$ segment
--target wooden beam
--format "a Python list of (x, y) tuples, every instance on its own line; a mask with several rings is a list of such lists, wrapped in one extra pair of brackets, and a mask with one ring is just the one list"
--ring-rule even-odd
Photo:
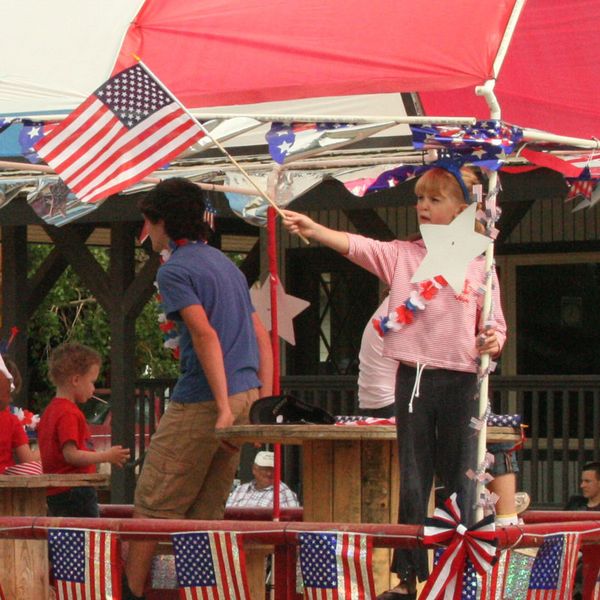
[(72, 225), (66, 225), (60, 228), (47, 225), (44, 226), (45, 231), (87, 287), (93, 293), (97, 300), (106, 311), (110, 312), (113, 305), (113, 301), (108, 275), (98, 263), (82, 239), (76, 226)]
[(158, 254), (152, 253), (144, 265), (127, 288), (122, 299), (123, 310), (130, 318), (135, 319), (143, 309), (146, 304), (156, 292), (156, 288), (154, 284), (157, 270), (160, 264), (160, 258)]
[(27, 366), (28, 362), (27, 357), (28, 336), (27, 332), (28, 320), (27, 310), (29, 291), (27, 276), (27, 229), (25, 225), (19, 226), (2, 226), (2, 337), (8, 337), (13, 326), (18, 327), (20, 332), (14, 341), (11, 350), (11, 354), (21, 372), (23, 381), (21, 391), (15, 403), (20, 406), (27, 406), (29, 379)]
[[(113, 223), (111, 227), (110, 287), (112, 303), (109, 312), (111, 339), (110, 364), (111, 407), (112, 413), (112, 443), (130, 447), (133, 457), (135, 453), (135, 320), (124, 307), (123, 302), (127, 291), (135, 277), (135, 229), (128, 223)], [(135, 474), (132, 468), (119, 469), (113, 468), (111, 474), (111, 502), (116, 503), (132, 503), (135, 486)]]
[(343, 211), (354, 226), (359, 234), (379, 240), (384, 241), (390, 241), (396, 239), (395, 235), (383, 220), (372, 208), (363, 209), (345, 210)]

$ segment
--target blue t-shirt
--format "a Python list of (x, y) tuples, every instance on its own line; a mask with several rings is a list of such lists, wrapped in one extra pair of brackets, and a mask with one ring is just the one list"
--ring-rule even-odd
[(172, 400), (184, 403), (214, 400), (209, 384), (196, 355), (189, 332), (179, 313), (181, 309), (194, 305), (202, 305), (210, 323), (217, 333), (222, 349), (229, 396), (261, 386), (258, 376), (259, 355), (252, 317), (253, 310), (246, 280), (239, 269), (220, 251), (202, 242), (196, 242), (177, 247), (167, 262), (159, 268), (157, 276), (158, 285), (166, 315), (177, 323), (180, 335), (180, 365), (181, 373), (171, 396)]

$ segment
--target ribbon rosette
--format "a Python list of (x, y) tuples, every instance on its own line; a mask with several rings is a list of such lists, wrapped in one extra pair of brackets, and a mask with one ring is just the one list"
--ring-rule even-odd
[(458, 600), (461, 596), (466, 559), (469, 559), (478, 573), (483, 574), (491, 569), (496, 559), (497, 537), (495, 532), (494, 515), (489, 515), (468, 529), (461, 522), (461, 513), (456, 500), (455, 493), (445, 503), (445, 508), (435, 508), (434, 517), (425, 521), (423, 544), (449, 544), (432, 571), (420, 596), (421, 600), (436, 600), (440, 598)]

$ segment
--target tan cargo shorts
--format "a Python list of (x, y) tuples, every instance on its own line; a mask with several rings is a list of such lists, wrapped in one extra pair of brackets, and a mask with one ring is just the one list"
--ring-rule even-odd
[[(135, 516), (157, 518), (222, 519), (226, 500), (230, 491), (239, 464), (240, 452), (225, 445), (215, 437), (215, 426), (217, 415), (216, 402), (186, 403), (171, 402), (152, 438), (135, 491)], [(258, 389), (253, 389), (228, 397), (236, 425), (247, 424), (250, 407), (258, 397)]]

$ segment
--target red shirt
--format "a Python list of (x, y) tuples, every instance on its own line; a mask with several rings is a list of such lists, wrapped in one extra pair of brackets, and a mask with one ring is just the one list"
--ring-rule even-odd
[(17, 448), (23, 445), (28, 445), (28, 438), (17, 416), (11, 413), (8, 407), (0, 412), (0, 473), (2, 473), (9, 467), (14, 465), (13, 451)]
[[(63, 454), (63, 448), (66, 443), (71, 441), (76, 444), (77, 449), (87, 451), (94, 451), (90, 432), (85, 417), (76, 403), (64, 398), (54, 398), (42, 414), (37, 430), (38, 441), (44, 473), (96, 473), (96, 465), (82, 466), (78, 467), (67, 463)], [(53, 488), (48, 491), (48, 495), (54, 495), (65, 491), (69, 488)]]

